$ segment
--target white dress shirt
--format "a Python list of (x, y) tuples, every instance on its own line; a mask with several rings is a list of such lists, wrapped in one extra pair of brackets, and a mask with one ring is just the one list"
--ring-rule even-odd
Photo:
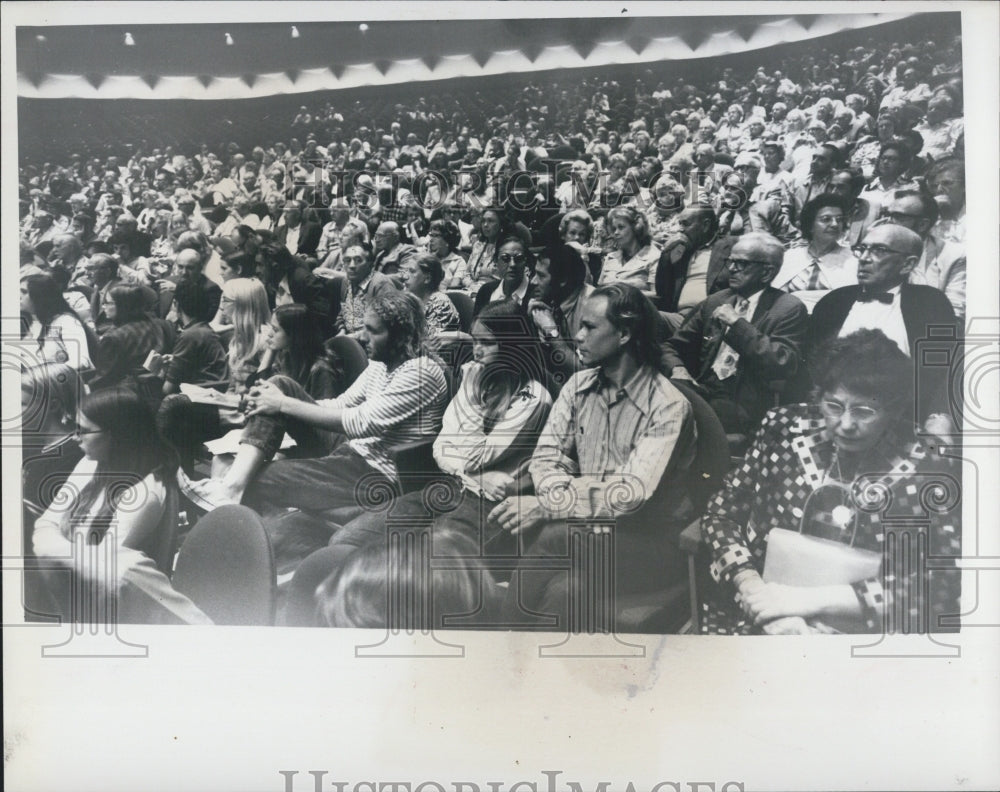
[(901, 310), (900, 286), (886, 290), (893, 298), (892, 304), (874, 300), (867, 302), (858, 301), (854, 304), (844, 321), (838, 336), (843, 337), (862, 329), (879, 329), (909, 357), (910, 353), (910, 346)]

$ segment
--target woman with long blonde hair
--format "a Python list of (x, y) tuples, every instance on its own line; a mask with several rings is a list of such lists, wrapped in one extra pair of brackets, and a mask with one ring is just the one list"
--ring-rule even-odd
[(171, 394), (165, 398), (159, 409), (157, 420), (161, 433), (177, 450), (183, 468), (189, 473), (200, 447), (204, 441), (220, 437), (233, 428), (244, 425), (245, 417), (241, 411), (244, 398), (255, 374), (268, 364), (264, 357), (269, 335), (268, 326), (271, 316), (264, 284), (256, 278), (233, 278), (223, 285), (219, 312), (231, 328), (228, 353), (228, 388), (213, 402), (195, 403), (185, 394)]

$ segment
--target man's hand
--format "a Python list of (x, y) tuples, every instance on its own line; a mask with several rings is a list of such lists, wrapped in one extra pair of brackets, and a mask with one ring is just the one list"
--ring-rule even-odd
[(516, 496), (506, 498), (489, 513), (488, 518), (513, 534), (519, 534), (540, 526), (551, 518), (536, 496)]
[(509, 489), (515, 482), (514, 478), (508, 474), (500, 471), (489, 471), (481, 474), (479, 482), (480, 488), (483, 494), (491, 500), (498, 501), (505, 497)]
[(554, 318), (551, 307), (541, 301), (533, 298), (529, 303), (528, 310), (536, 326), (541, 332), (546, 334), (554, 330), (558, 330), (558, 326)]
[(734, 307), (727, 303), (723, 303), (716, 308), (712, 314), (712, 318), (716, 319), (724, 324), (728, 327), (740, 318)]
[(276, 414), (280, 412), (282, 402), (286, 397), (278, 387), (269, 381), (263, 381), (254, 386), (249, 392), (247, 403), (248, 409), (247, 416)]

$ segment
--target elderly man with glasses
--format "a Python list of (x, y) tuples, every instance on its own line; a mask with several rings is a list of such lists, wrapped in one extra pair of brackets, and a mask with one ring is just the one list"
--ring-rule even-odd
[(852, 249), (858, 261), (857, 285), (835, 289), (820, 300), (812, 314), (806, 350), (815, 350), (831, 338), (844, 337), (860, 329), (879, 329), (915, 362), (918, 398), (916, 419), (931, 433), (943, 437), (953, 434), (954, 424), (950, 415), (949, 380), (962, 374), (954, 367), (955, 349), (961, 335), (954, 311), (945, 293), (934, 287), (909, 282), (910, 273), (920, 260), (924, 244), (917, 233), (901, 225), (889, 222), (877, 224), (868, 230), (862, 241)]
[(710, 295), (663, 346), (663, 362), (673, 379), (690, 379), (702, 392), (718, 415), (728, 433), (750, 435), (755, 431), (767, 409), (773, 406), (773, 391), (794, 378), (800, 367), (802, 345), (806, 335), (808, 316), (805, 306), (795, 297), (769, 286), (781, 266), (784, 250), (780, 241), (769, 234), (753, 232), (742, 235), (733, 245), (727, 264), (729, 271), (729, 287)]

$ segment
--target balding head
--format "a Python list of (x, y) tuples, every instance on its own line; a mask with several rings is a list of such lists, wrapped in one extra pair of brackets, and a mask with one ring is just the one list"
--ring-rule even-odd
[(377, 228), (373, 237), (373, 241), (376, 251), (387, 251), (391, 250), (399, 243), (400, 237), (400, 231), (397, 223), (391, 221), (387, 221), (380, 224)]
[(924, 246), (919, 235), (902, 226), (889, 223), (873, 226), (866, 233), (860, 245), (855, 249), (858, 256), (857, 281), (865, 290), (884, 291), (900, 285), (908, 279), (909, 274), (918, 261)]
[(189, 249), (184, 249), (177, 253), (174, 264), (175, 275), (181, 280), (192, 282), (196, 280), (202, 271), (202, 259), (200, 254), (197, 250)]

